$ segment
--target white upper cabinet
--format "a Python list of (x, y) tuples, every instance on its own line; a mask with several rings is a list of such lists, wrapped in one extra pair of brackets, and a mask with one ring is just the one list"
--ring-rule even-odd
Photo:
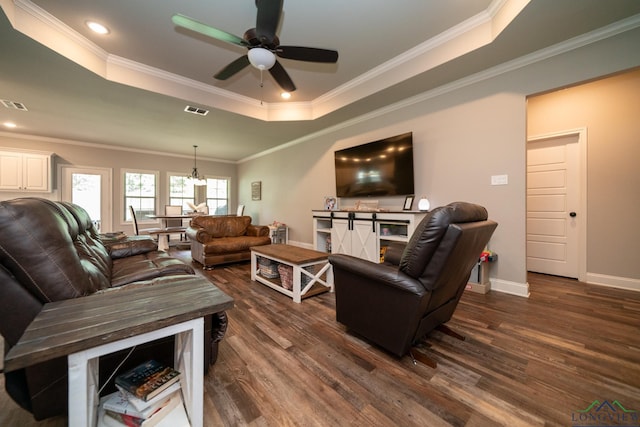
[(0, 191), (7, 191), (51, 192), (51, 174), (53, 153), (48, 153), (26, 152), (0, 151)]

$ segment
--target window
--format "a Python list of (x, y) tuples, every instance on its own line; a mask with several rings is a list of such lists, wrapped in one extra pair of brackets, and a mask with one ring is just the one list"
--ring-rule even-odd
[(180, 175), (169, 175), (169, 205), (182, 206), (183, 211), (190, 210), (188, 202), (195, 204), (195, 196), (194, 185), (188, 183), (188, 178)]
[(215, 215), (224, 215), (228, 214), (228, 198), (229, 190), (228, 192), (229, 180), (226, 178), (206, 178), (207, 184), (206, 188), (207, 204), (210, 214)]
[(124, 217), (126, 221), (132, 221), (131, 215), (129, 211), (129, 206), (133, 206), (138, 222), (145, 220), (146, 215), (156, 214), (157, 198), (156, 193), (158, 177), (156, 172), (124, 171)]

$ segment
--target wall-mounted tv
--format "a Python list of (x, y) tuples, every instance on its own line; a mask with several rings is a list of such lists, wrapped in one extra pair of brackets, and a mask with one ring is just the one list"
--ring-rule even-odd
[(341, 150), (335, 151), (335, 165), (336, 189), (338, 197), (359, 197), (409, 195), (414, 194), (413, 151), (412, 132), (399, 135)]

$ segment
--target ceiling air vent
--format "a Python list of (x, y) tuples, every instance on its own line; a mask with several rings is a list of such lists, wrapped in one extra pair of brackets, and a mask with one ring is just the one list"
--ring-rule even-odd
[(15, 109), (23, 111), (28, 111), (25, 105), (19, 102), (11, 101), (2, 99), (0, 101), (6, 108)]
[(206, 110), (202, 108), (191, 106), (186, 106), (184, 111), (195, 114), (203, 116), (206, 116), (209, 112), (209, 110)]

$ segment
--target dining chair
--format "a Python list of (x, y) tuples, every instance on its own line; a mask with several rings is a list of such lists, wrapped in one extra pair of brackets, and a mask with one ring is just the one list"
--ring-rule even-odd
[[(185, 231), (186, 233), (186, 227), (183, 222), (183, 219), (176, 219), (166, 218), (164, 223), (165, 225), (165, 231), (170, 232), (175, 231), (175, 233), (180, 233), (180, 240), (186, 240)], [(165, 205), (165, 215), (175, 215), (179, 216), (183, 214), (183, 210), (182, 206), (176, 205)], [(170, 234), (168, 237), (170, 238)]]
[(133, 224), (134, 230), (135, 235), (156, 235), (157, 237), (157, 233), (162, 231), (162, 229), (160, 228), (153, 228), (139, 229), (135, 210), (130, 204), (129, 208)]
[(245, 205), (241, 204), (239, 204), (237, 210), (237, 216), (242, 216), (244, 212)]

